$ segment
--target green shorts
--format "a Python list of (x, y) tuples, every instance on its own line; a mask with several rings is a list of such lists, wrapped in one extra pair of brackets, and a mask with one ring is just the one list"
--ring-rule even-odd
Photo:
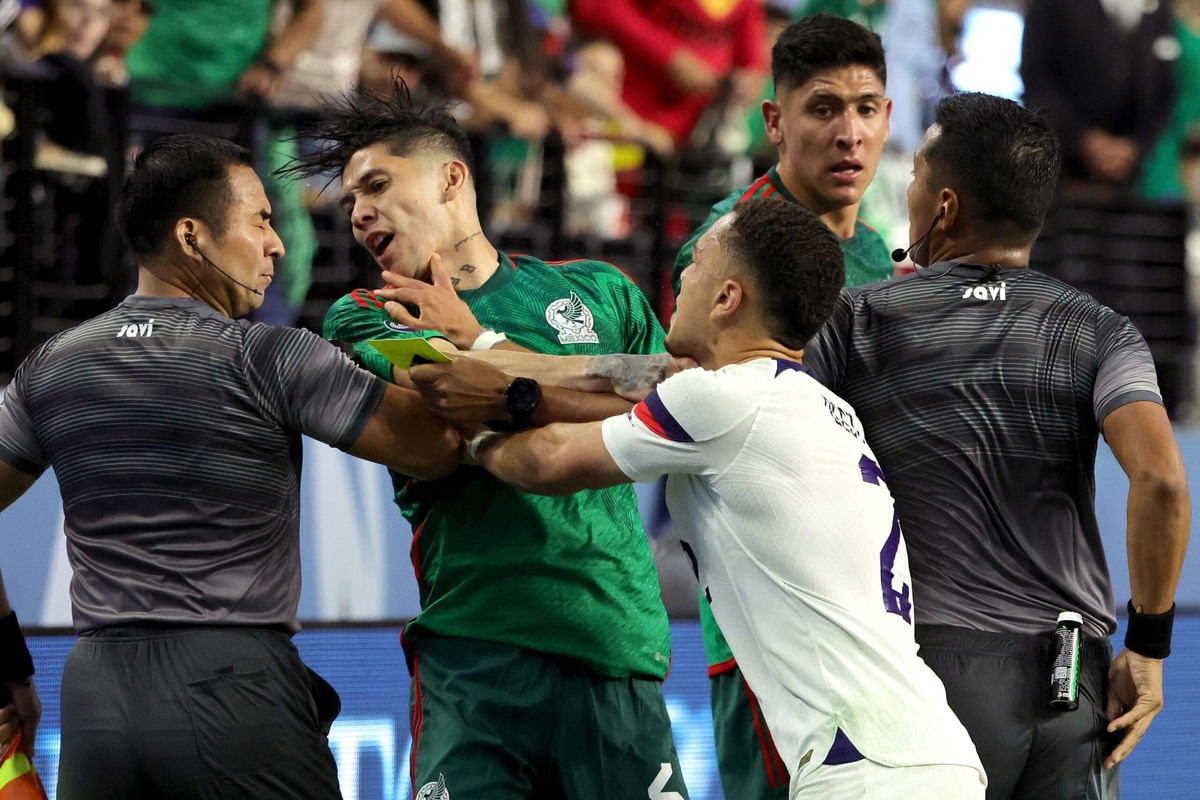
[(720, 779), (725, 797), (741, 800), (787, 800), (790, 775), (775, 746), (756, 698), (735, 663), (731, 668), (711, 675), (710, 680), (714, 735)]
[(573, 800), (626, 800), (649, 797), (655, 800), (686, 800), (686, 791), (659, 682), (652, 678), (604, 678), (573, 660), (482, 640), (423, 635), (406, 643), (413, 674), (411, 703), (412, 749), (410, 765), (415, 797), (436, 800), (444, 796), (513, 800), (539, 798)]

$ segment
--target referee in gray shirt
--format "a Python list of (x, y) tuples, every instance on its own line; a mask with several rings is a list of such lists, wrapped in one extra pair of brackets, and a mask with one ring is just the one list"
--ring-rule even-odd
[[(914, 260), (925, 267), (904, 278), (844, 292), (830, 320), (805, 351), (805, 366), (854, 406), (892, 492), (909, 553), (919, 652), (946, 685), (949, 702), (972, 736), (988, 776), (987, 798), (1040, 800), (1116, 798), (1118, 764), (1131, 751), (1163, 704), (1162, 660), (1169, 652), (1173, 600), (1188, 537), (1190, 508), (1182, 460), (1158, 391), (1153, 364), (1144, 340), (1126, 319), (1070, 286), (1024, 267), (1058, 181), (1059, 149), (1046, 123), (1017, 104), (987, 95), (961, 94), (943, 100), (916, 156), (908, 200)], [(1126, 648), (1113, 660), (1108, 638), (1116, 629), (1112, 590), (1094, 511), (1094, 460), (1101, 432), (1130, 480), (1127, 529), (1132, 598)], [(1074, 712), (1050, 709), (1051, 634), (1061, 611), (1077, 612), (1084, 619), (1080, 705)]]
[[(324, 735), (336, 711), (336, 694), (302, 663), (292, 642), (300, 589), (299, 507), (302, 434), (424, 480), (445, 475), (458, 464), (459, 437), (429, 413), (419, 396), (381, 381), (353, 364), (335, 347), (308, 332), (235, 320), (261, 303), (284, 247), (270, 225), (270, 207), (248, 151), (227, 142), (194, 135), (163, 138), (140, 154), (127, 181), (117, 222), (139, 265), (138, 291), (115, 308), (45, 342), (20, 366), (0, 405), (0, 510), (15, 501), (47, 467), (53, 467), (63, 497), (74, 625), (80, 635), (63, 672), (59, 800), (121, 798), (339, 798), (336, 768)], [(0, 714), (0, 736), (19, 722), (31, 741), (37, 714), (31, 662), (0, 584), (0, 672), (15, 701)]]

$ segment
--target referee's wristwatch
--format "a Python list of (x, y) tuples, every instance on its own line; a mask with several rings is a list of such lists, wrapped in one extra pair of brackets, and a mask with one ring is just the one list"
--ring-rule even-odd
[(536, 380), (525, 377), (517, 377), (512, 380), (505, 390), (505, 402), (509, 417), (509, 421), (499, 426), (492, 424), (493, 428), (511, 431), (520, 431), (528, 429), (532, 423), (532, 415), (542, 396), (542, 389)]

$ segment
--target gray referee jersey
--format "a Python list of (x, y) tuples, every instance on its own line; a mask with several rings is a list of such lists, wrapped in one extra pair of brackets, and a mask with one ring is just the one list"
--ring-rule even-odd
[(138, 621), (235, 625), (266, 625), (295, 630), (300, 587), (299, 519), (301, 432), (342, 449), (353, 444), (381, 399), (386, 384), (355, 366), (334, 347), (307, 331), (234, 321), (196, 300), (133, 296), (111, 311), (57, 336), (36, 350), (19, 368), (0, 405), (0, 459), (27, 473), (53, 467), (63, 496), (68, 554), (74, 574), (70, 589), (76, 631)]
[(1094, 464), (1100, 426), (1109, 412), (1135, 400), (1161, 402), (1151, 355), (1141, 335), (1127, 319), (1064, 283), (1024, 267), (989, 276), (988, 267), (942, 262), (897, 280), (843, 291), (831, 319), (806, 349), (804, 362), (814, 375), (854, 406), (895, 500), (911, 562), (917, 622), (1012, 633), (1042, 633), (1052, 629), (1060, 610), (1080, 611), (1090, 636), (1115, 631), (1112, 590), (1094, 511)]

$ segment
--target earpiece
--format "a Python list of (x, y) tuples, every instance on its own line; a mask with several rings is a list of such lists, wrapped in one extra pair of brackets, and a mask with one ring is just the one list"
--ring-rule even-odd
[(212, 267), (238, 286), (256, 295), (262, 296), (263, 292), (242, 282), (224, 270), (213, 262), (204, 252), (199, 246), (193, 234), (187, 231), (184, 237), (185, 242), (199, 254), (206, 264)]
[(911, 252), (931, 235), (937, 224), (947, 211), (944, 205), (934, 218), (925, 234), (911, 244), (908, 248), (904, 249), (898, 248), (891, 252), (891, 257), (894, 262), (899, 263), (905, 260)]

